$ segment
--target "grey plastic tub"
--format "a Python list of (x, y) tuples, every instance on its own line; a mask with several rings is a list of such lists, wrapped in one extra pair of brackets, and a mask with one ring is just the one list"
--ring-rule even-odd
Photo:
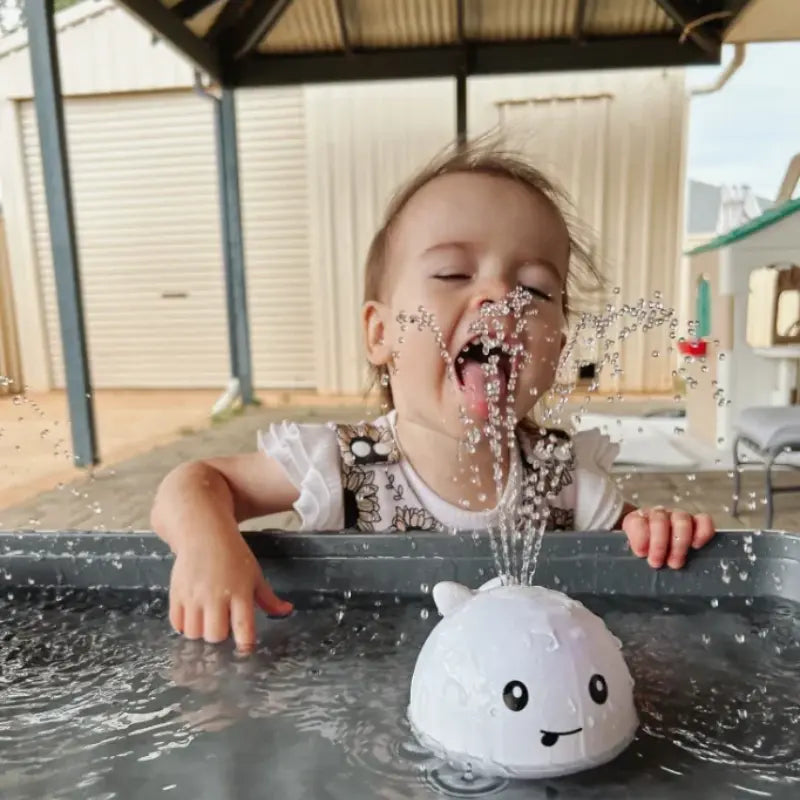
[(555, 533), (545, 536), (535, 582), (567, 592), (598, 611), (622, 640), (636, 682), (642, 727), (635, 743), (611, 765), (572, 777), (538, 782), (493, 781), (457, 774), (416, 747), (403, 720), (415, 655), (437, 618), (428, 590), (439, 580), (457, 580), (474, 588), (494, 573), (489, 542), (484, 535), (259, 533), (246, 538), (278, 593), (296, 601), (298, 612), (285, 621), (259, 617), (259, 649), (244, 659), (227, 643), (215, 646), (191, 643), (171, 633), (165, 613), (172, 557), (167, 548), (151, 534), (0, 533), (0, 576), (3, 582), (0, 651), (0, 797), (7, 798), (328, 798), (479, 796), (570, 798), (800, 798), (800, 536), (771, 532), (722, 532), (681, 570), (654, 570), (631, 554), (623, 535)]

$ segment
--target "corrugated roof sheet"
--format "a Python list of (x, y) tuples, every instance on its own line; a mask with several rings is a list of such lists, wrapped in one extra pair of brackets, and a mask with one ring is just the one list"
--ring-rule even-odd
[(524, 38), (565, 38), (573, 35), (578, 4), (578, 0), (541, 0), (537, 3), (526, 0), (466, 0), (465, 17), (467, 37), (484, 40), (502, 40)]
[[(458, 0), (339, 0), (345, 19), (351, 47), (364, 49), (420, 47), (452, 44), (458, 40)], [(474, 41), (495, 41), (568, 39), (574, 37), (579, 0), (463, 0), (465, 38)], [(336, 0), (293, 0), (257, 49), (263, 53), (292, 53), (344, 50)], [(619, 36), (661, 34), (674, 30), (676, 26), (655, 0), (587, 0), (583, 26), (584, 36)], [(187, 22), (196, 35), (203, 36), (218, 15), (226, 0), (220, 0)], [(174, 5), (175, 0), (162, 0), (166, 6)]]
[(607, 36), (641, 34), (653, 34), (669, 32), (675, 27), (674, 23), (654, 0), (589, 0), (587, 7), (587, 19), (585, 27), (587, 35), (603, 35)]
[(288, 53), (296, 53), (310, 51), (326, 51), (342, 50), (344, 46), (340, 32), (335, 0), (293, 0), (275, 27), (258, 46), (259, 52)]
[(345, 4), (353, 45), (357, 47), (373, 48), (431, 46), (446, 44), (455, 41), (457, 34), (456, 0), (354, 0)]

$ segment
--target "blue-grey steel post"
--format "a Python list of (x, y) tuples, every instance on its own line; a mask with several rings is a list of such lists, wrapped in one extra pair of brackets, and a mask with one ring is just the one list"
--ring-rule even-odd
[(72, 439), (73, 461), (78, 466), (90, 466), (99, 463), (96, 438), (92, 390), (87, 348), (66, 141), (55, 28), (53, 18), (55, 0), (28, 0), (26, 8), (35, 105), (39, 134), (60, 325)]
[(243, 404), (252, 404), (254, 399), (252, 375), (252, 366), (247, 301), (239, 180), (235, 99), (234, 90), (223, 87), (221, 100), (215, 104), (215, 119), (220, 192), (220, 209), (222, 225), (227, 309), (232, 372), (239, 382), (240, 395)]

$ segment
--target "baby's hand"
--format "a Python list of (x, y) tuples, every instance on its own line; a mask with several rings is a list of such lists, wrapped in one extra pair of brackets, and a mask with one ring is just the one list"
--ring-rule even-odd
[(679, 569), (685, 564), (687, 554), (690, 548), (699, 549), (709, 542), (715, 534), (714, 524), (709, 514), (692, 515), (687, 512), (679, 510), (668, 511), (662, 507), (655, 507), (651, 509), (637, 509), (627, 514), (622, 521), (622, 528), (629, 540), (633, 552), (640, 557), (647, 557), (651, 567), (660, 568), (666, 563), (670, 568)]
[(292, 611), (292, 604), (278, 598), (265, 579), (258, 562), (237, 531), (233, 536), (215, 533), (194, 541), (178, 551), (171, 574), (169, 618), (173, 628), (190, 639), (202, 638), (211, 643), (224, 641), (232, 631), (237, 648), (250, 649), (255, 645), (255, 603), (270, 615), (285, 616)]

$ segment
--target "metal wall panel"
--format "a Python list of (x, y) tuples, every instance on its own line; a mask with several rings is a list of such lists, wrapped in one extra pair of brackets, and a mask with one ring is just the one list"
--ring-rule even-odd
[(237, 101), (240, 171), (251, 343), (255, 386), (268, 388), (311, 388), (315, 386), (315, 348), (312, 303), (304, 101), (302, 87), (282, 89), (239, 91)]

